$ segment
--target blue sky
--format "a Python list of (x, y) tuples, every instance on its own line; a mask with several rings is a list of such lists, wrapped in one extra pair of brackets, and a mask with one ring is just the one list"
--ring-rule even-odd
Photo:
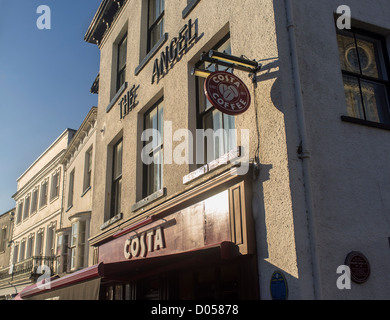
[[(15, 206), (12, 196), (16, 191), (16, 180), (53, 141), (67, 128), (78, 129), (91, 107), (97, 105), (97, 96), (88, 92), (99, 70), (100, 53), (98, 47), (84, 41), (84, 36), (92, 19), (102, 0), (0, 0), (0, 215)], [(37, 8), (41, 5), (48, 5), (51, 10), (51, 30), (39, 30), (36, 25), (38, 17)]]

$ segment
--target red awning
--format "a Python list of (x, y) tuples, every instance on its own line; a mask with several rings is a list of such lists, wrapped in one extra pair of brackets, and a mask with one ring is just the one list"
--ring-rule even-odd
[[(80, 285), (78, 292), (86, 291), (84, 296), (80, 295), (77, 296), (78, 300), (90, 300), (94, 297), (98, 298), (98, 291), (96, 296), (96, 292), (88, 292), (88, 290), (81, 290), (85, 287), (89, 287), (92, 283), (95, 288), (98, 281), (98, 288), (100, 285), (100, 280), (103, 275), (103, 263), (90, 267), (57, 279), (44, 282), (44, 281), (25, 288), (14, 300), (25, 300), (32, 299), (37, 300), (53, 298), (59, 297), (59, 299), (65, 300), (69, 300), (73, 297), (66, 291), (74, 290), (73, 285)], [(69, 290), (62, 290), (67, 288)]]

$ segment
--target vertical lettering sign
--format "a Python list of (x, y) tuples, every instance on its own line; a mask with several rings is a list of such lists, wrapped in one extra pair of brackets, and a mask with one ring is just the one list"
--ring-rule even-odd
[(154, 83), (157, 77), (157, 81), (172, 68), (175, 62), (179, 60), (181, 56), (189, 50), (191, 44), (197, 40), (198, 36), (198, 18), (194, 22), (190, 19), (187, 24), (182, 27), (179, 32), (178, 37), (174, 37), (168, 46), (166, 46), (164, 51), (162, 51), (159, 58), (155, 59), (153, 70), (152, 79), (152, 84)]
[(129, 260), (133, 258), (139, 258), (137, 257), (145, 258), (149, 252), (155, 252), (165, 248), (164, 232), (162, 227), (158, 227), (158, 228), (143, 232), (141, 235), (137, 235), (127, 240), (126, 241), (124, 247), (124, 254), (125, 258)]
[(219, 71), (213, 73), (206, 79), (204, 88), (206, 96), (212, 105), (222, 112), (231, 115), (237, 115), (247, 111), (251, 103), (251, 96), (247, 87), (243, 82), (243, 81), (233, 74), (226, 72)]
[(119, 104), (120, 110), (120, 119), (124, 119), (136, 106), (138, 104), (136, 101), (137, 95), (137, 91), (139, 87), (139, 85), (137, 86), (133, 85), (133, 87), (129, 90), (127, 92), (122, 98)]

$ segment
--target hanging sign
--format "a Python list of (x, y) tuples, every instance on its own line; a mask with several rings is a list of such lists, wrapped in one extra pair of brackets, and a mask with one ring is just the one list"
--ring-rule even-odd
[(219, 71), (213, 73), (206, 79), (204, 88), (207, 98), (213, 106), (220, 111), (229, 115), (238, 115), (247, 111), (251, 103), (251, 96), (248, 88), (242, 80), (233, 74), (226, 72)]

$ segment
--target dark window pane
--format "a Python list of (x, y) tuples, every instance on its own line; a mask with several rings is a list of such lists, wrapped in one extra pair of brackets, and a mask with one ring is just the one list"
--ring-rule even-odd
[(375, 122), (384, 123), (389, 123), (388, 114), (387, 110), (389, 103), (386, 89), (384, 85), (369, 81), (361, 80), (361, 86), (366, 116), (366, 120)]

